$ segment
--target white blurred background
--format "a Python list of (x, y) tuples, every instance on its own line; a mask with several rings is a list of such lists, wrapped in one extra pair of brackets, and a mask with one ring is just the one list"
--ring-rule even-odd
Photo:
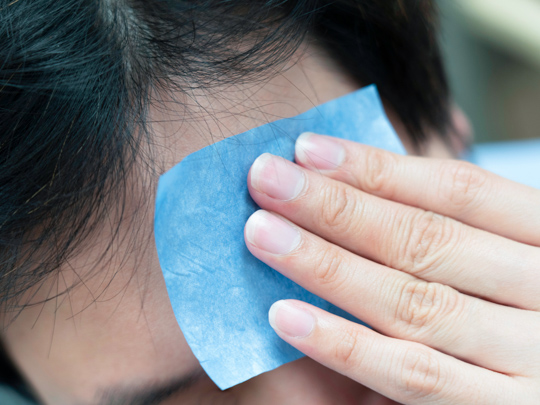
[(441, 12), (442, 28), (441, 39), (444, 49), (446, 62), (455, 100), (467, 114), (473, 125), (477, 142), (540, 137), (540, 0), (439, 0)]
[(476, 142), (522, 139), (540, 137), (540, 0), (439, 0), (442, 26), (441, 41), (443, 45), (447, 67), (455, 100), (467, 114), (473, 125)]
[(437, 0), (440, 6), (442, 27), (441, 38), (446, 64), (455, 101), (465, 112), (470, 119), (475, 135), (476, 144), (465, 158), (496, 174), (540, 189), (540, 0)]

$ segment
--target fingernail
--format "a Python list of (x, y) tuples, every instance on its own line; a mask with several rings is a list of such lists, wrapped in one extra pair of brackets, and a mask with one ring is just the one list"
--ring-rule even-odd
[(274, 215), (260, 209), (252, 215), (248, 220), (246, 226), (246, 236), (249, 242), (259, 248), (272, 254), (283, 255), (290, 253), (299, 245), (301, 238), (300, 232), (286, 222)]
[(286, 301), (278, 301), (272, 305), (269, 311), (269, 322), (273, 329), (291, 337), (300, 338), (306, 337), (313, 331), (315, 324), (315, 318), (312, 313), (305, 309), (299, 307)]
[(305, 179), (304, 173), (295, 165), (285, 159), (266, 153), (257, 158), (253, 164), (251, 170), (251, 185), (258, 191), (266, 194), (272, 198), (285, 201), (291, 200), (297, 197), (304, 187)]
[(306, 166), (322, 170), (332, 170), (337, 169), (343, 163), (345, 156), (345, 148), (339, 143), (328, 137), (325, 137), (311, 133), (302, 133), (296, 142), (295, 151), (297, 162), (300, 162)]

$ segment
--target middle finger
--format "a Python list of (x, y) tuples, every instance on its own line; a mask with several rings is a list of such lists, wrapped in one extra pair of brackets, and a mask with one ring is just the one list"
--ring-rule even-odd
[(251, 196), (260, 207), (280, 214), (302, 227), (354, 253), (425, 280), (445, 284), (469, 294), (494, 300), (499, 303), (532, 310), (540, 309), (539, 283), (535, 266), (540, 260), (540, 249), (513, 241), (460, 223), (449, 218), (365, 193), (351, 186), (304, 169), (280, 157), (264, 154), (256, 160), (250, 171), (248, 184)]

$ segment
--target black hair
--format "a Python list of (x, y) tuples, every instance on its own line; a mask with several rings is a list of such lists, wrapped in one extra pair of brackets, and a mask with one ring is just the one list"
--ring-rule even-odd
[(434, 6), (430, 0), (334, 0), (191, 0), (0, 0), (0, 304), (5, 308), (21, 307), (32, 299), (21, 299), (29, 288), (38, 285), (81, 247), (81, 243), (108, 217), (123, 218), (128, 176), (140, 160), (141, 146), (152, 144), (145, 117), (154, 93), (171, 89), (185, 91), (261, 79), (269, 75), (272, 67), (288, 60), (307, 38), (325, 49), (360, 83), (376, 83), (381, 94), (393, 107), (419, 146), (431, 128), (443, 133), (449, 126), (448, 92), (435, 33), (436, 20)]
[[(325, 49), (359, 83), (375, 83), (408, 129), (415, 144), (420, 145), (432, 128), (444, 135), (449, 126), (448, 91), (435, 34), (436, 14), (431, 0), (125, 0), (0, 0), (0, 305), (3, 310), (19, 308), (34, 302), (27, 292), (44, 281), (83, 246), (82, 242), (107, 219), (114, 218), (112, 237), (118, 234), (118, 223), (129, 216), (124, 210), (129, 186), (128, 175), (142, 166), (141, 147), (153, 143), (147, 124), (147, 109), (153, 101), (153, 94), (175, 90), (182, 92), (263, 79), (271, 75), (271, 68), (287, 61), (306, 39)], [(0, 376), (5, 381), (17, 372), (6, 367), (7, 359), (0, 357), (0, 366), (8, 376)]]

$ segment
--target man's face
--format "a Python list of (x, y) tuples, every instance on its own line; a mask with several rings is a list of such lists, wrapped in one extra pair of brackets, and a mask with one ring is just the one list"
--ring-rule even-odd
[[(126, 205), (129, 219), (123, 223), (112, 247), (112, 226), (106, 224), (85, 242), (84, 249), (67, 262), (60, 272), (29, 293), (33, 303), (50, 298), (46, 303), (28, 307), (13, 321), (3, 338), (12, 357), (45, 403), (54, 405), (87, 403), (136, 404), (150, 403), (163, 404), (346, 404), (367, 403), (368, 390), (306, 358), (294, 362), (262, 375), (224, 392), (220, 391), (205, 374), (190, 350), (175, 319), (158, 262), (152, 234), (153, 198), (157, 176), (148, 175), (133, 186)], [(173, 101), (175, 95), (163, 96), (155, 103), (150, 115), (154, 137), (151, 152), (160, 173), (167, 170), (189, 154), (224, 138), (280, 118), (294, 116), (315, 106), (360, 88), (322, 52), (309, 48), (298, 63), (264, 83), (246, 84), (216, 91), (211, 95), (176, 95), (181, 104)], [(452, 157), (441, 142), (433, 138), (426, 148), (426, 154)], [(406, 147), (411, 148), (408, 136), (389, 108), (389, 116)], [(73, 284), (77, 286), (64, 294), (57, 295)], [(115, 223), (113, 213), (109, 222)]]

